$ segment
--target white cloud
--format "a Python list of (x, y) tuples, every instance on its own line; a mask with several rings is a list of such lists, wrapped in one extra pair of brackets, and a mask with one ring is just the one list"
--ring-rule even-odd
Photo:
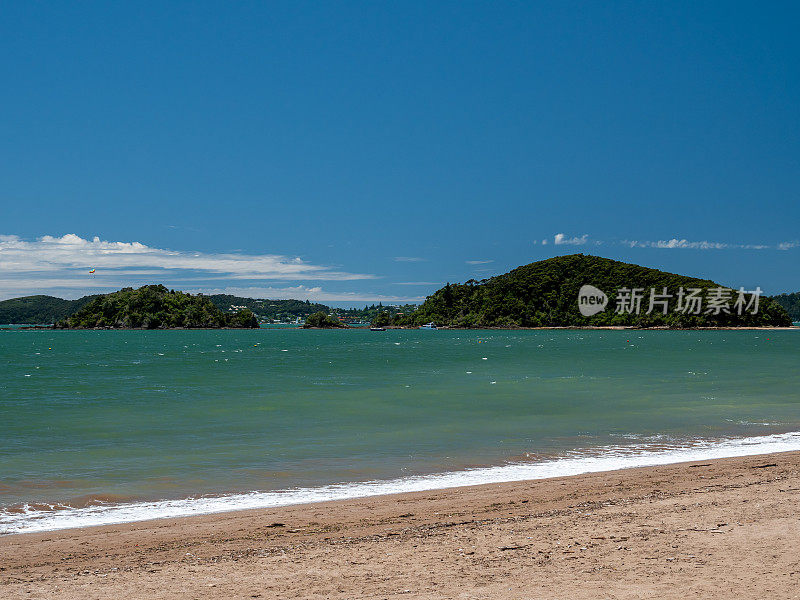
[(722, 249), (728, 246), (727, 244), (707, 241), (690, 242), (685, 239), (680, 240), (673, 238), (667, 241), (661, 240), (655, 243), (655, 247), (660, 248), (684, 248), (707, 249)]
[(706, 240), (700, 241), (691, 241), (684, 239), (673, 238), (668, 240), (649, 241), (627, 240), (622, 241), (623, 244), (633, 248), (685, 249), (713, 250), (730, 249), (762, 250), (769, 249), (776, 249), (786, 250), (800, 245), (798, 242), (786, 242), (780, 243), (774, 246), (767, 244), (746, 244), (719, 242), (715, 242)]
[[(168, 287), (183, 289), (190, 283), (196, 286), (206, 283), (219, 286), (221, 281), (346, 281), (375, 279), (375, 275), (359, 274), (340, 271), (327, 266), (312, 264), (299, 258), (273, 254), (211, 253), (178, 251), (148, 246), (139, 242), (104, 241), (97, 237), (84, 239), (74, 234), (68, 234), (60, 237), (44, 236), (32, 241), (12, 235), (0, 235), (0, 298), (37, 294), (51, 294), (70, 298), (79, 297), (88, 293), (104, 293), (128, 286), (137, 286), (149, 283), (162, 283)], [(90, 269), (96, 269), (96, 273), (89, 275)]]
[(84, 239), (74, 234), (68, 234), (61, 237), (43, 236), (34, 241), (26, 241), (16, 236), (0, 235), (0, 273), (42, 272), (61, 273), (78, 271), (83, 272), (93, 268), (106, 271), (139, 268), (192, 271), (224, 275), (234, 278), (249, 278), (277, 280), (349, 280), (374, 279), (373, 275), (357, 274), (335, 271), (328, 267), (308, 263), (297, 257), (270, 254), (254, 255), (231, 253), (214, 254), (197, 252), (177, 251), (147, 246), (139, 242), (108, 242), (95, 237), (91, 240)]
[(467, 259), (466, 264), (471, 265), (478, 265), (489, 264), (495, 261), (493, 260), (468, 260)]
[(393, 260), (397, 262), (425, 262), (427, 259), (419, 257), (397, 256)]
[(566, 237), (566, 235), (562, 233), (559, 233), (554, 236), (554, 245), (585, 245), (589, 239), (587, 234), (577, 237)]

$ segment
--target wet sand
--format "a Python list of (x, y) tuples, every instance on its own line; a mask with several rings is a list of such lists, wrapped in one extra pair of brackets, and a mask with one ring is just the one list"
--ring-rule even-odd
[(197, 598), (560, 598), (797, 598), (800, 590), (800, 452), (623, 470), (538, 481), (486, 485), (289, 507), (32, 534), (0, 537), (0, 598), (118, 599)]

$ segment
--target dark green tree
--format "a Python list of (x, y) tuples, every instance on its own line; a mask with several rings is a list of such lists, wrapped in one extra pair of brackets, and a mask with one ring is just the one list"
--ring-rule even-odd
[(392, 324), (392, 318), (387, 311), (382, 311), (377, 313), (376, 317), (372, 321), (371, 325), (377, 327), (384, 327), (388, 325)]
[(335, 328), (346, 327), (346, 325), (337, 319), (328, 315), (321, 311), (319, 311), (308, 316), (303, 327), (306, 328)]

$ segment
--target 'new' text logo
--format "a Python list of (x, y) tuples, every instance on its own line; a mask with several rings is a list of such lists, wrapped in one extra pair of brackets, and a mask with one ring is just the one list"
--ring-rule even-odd
[(591, 316), (603, 311), (608, 303), (608, 298), (605, 293), (593, 286), (589, 285), (584, 285), (579, 289), (578, 300), (578, 304), (580, 312), (583, 316)]

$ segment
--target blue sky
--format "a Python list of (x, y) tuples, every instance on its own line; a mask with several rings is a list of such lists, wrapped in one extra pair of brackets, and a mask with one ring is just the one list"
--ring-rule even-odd
[(800, 39), (795, 32), (800, 10), (794, 3), (576, 3), (201, 2), (79, 3), (5, 3), (0, 28), (0, 217), (0, 298), (43, 292), (68, 297), (157, 281), (178, 289), (347, 303), (415, 301), (448, 282), (484, 277), (558, 254), (585, 252), (771, 292), (800, 291)]

